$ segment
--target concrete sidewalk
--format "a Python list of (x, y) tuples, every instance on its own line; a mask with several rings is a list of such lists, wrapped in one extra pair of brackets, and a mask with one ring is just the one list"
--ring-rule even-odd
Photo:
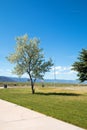
[(64, 122), (47, 116), (37, 112), (31, 110), (17, 105), (0, 99), (0, 130), (83, 130), (83, 129), (78, 127)]

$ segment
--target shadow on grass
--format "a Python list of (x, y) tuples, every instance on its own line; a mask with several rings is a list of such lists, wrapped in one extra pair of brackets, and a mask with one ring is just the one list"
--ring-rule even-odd
[(37, 92), (34, 94), (39, 95), (44, 95), (48, 96), (52, 95), (65, 96), (81, 96), (81, 94), (71, 93), (58, 93), (54, 92), (54, 93), (51, 92), (47, 93)]

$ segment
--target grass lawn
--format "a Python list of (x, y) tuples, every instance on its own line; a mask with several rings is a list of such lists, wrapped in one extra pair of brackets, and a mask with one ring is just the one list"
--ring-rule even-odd
[(76, 87), (70, 86), (72, 87), (46, 87), (42, 88), (38, 87), (36, 89), (36, 94), (32, 95), (31, 93), (31, 89), (29, 88), (17, 88), (0, 89), (0, 98), (6, 100), (20, 105), (31, 109), (45, 114), (58, 119), (65, 121), (83, 128), (87, 129), (87, 87), (82, 86), (84, 87), (74, 86)]

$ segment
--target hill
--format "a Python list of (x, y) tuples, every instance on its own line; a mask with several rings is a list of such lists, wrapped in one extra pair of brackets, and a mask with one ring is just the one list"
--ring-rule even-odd
[[(0, 82), (28, 82), (30, 80), (27, 78), (22, 78), (12, 77), (0, 76)], [(51, 82), (60, 83), (69, 83), (74, 84), (75, 83), (79, 83), (79, 81), (75, 80), (69, 80), (59, 79), (53, 80), (55, 79), (45, 79), (44, 82), (49, 82), (53, 83)], [(41, 82), (41, 80), (37, 80), (37, 82)]]
[(22, 78), (12, 77), (0, 76), (0, 82), (27, 82), (28, 80), (28, 78)]

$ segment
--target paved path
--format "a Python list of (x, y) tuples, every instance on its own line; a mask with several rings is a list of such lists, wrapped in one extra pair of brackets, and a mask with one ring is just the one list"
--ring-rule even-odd
[(0, 130), (83, 130), (83, 129), (78, 127), (64, 122), (47, 116), (31, 110), (17, 105), (0, 99)]

